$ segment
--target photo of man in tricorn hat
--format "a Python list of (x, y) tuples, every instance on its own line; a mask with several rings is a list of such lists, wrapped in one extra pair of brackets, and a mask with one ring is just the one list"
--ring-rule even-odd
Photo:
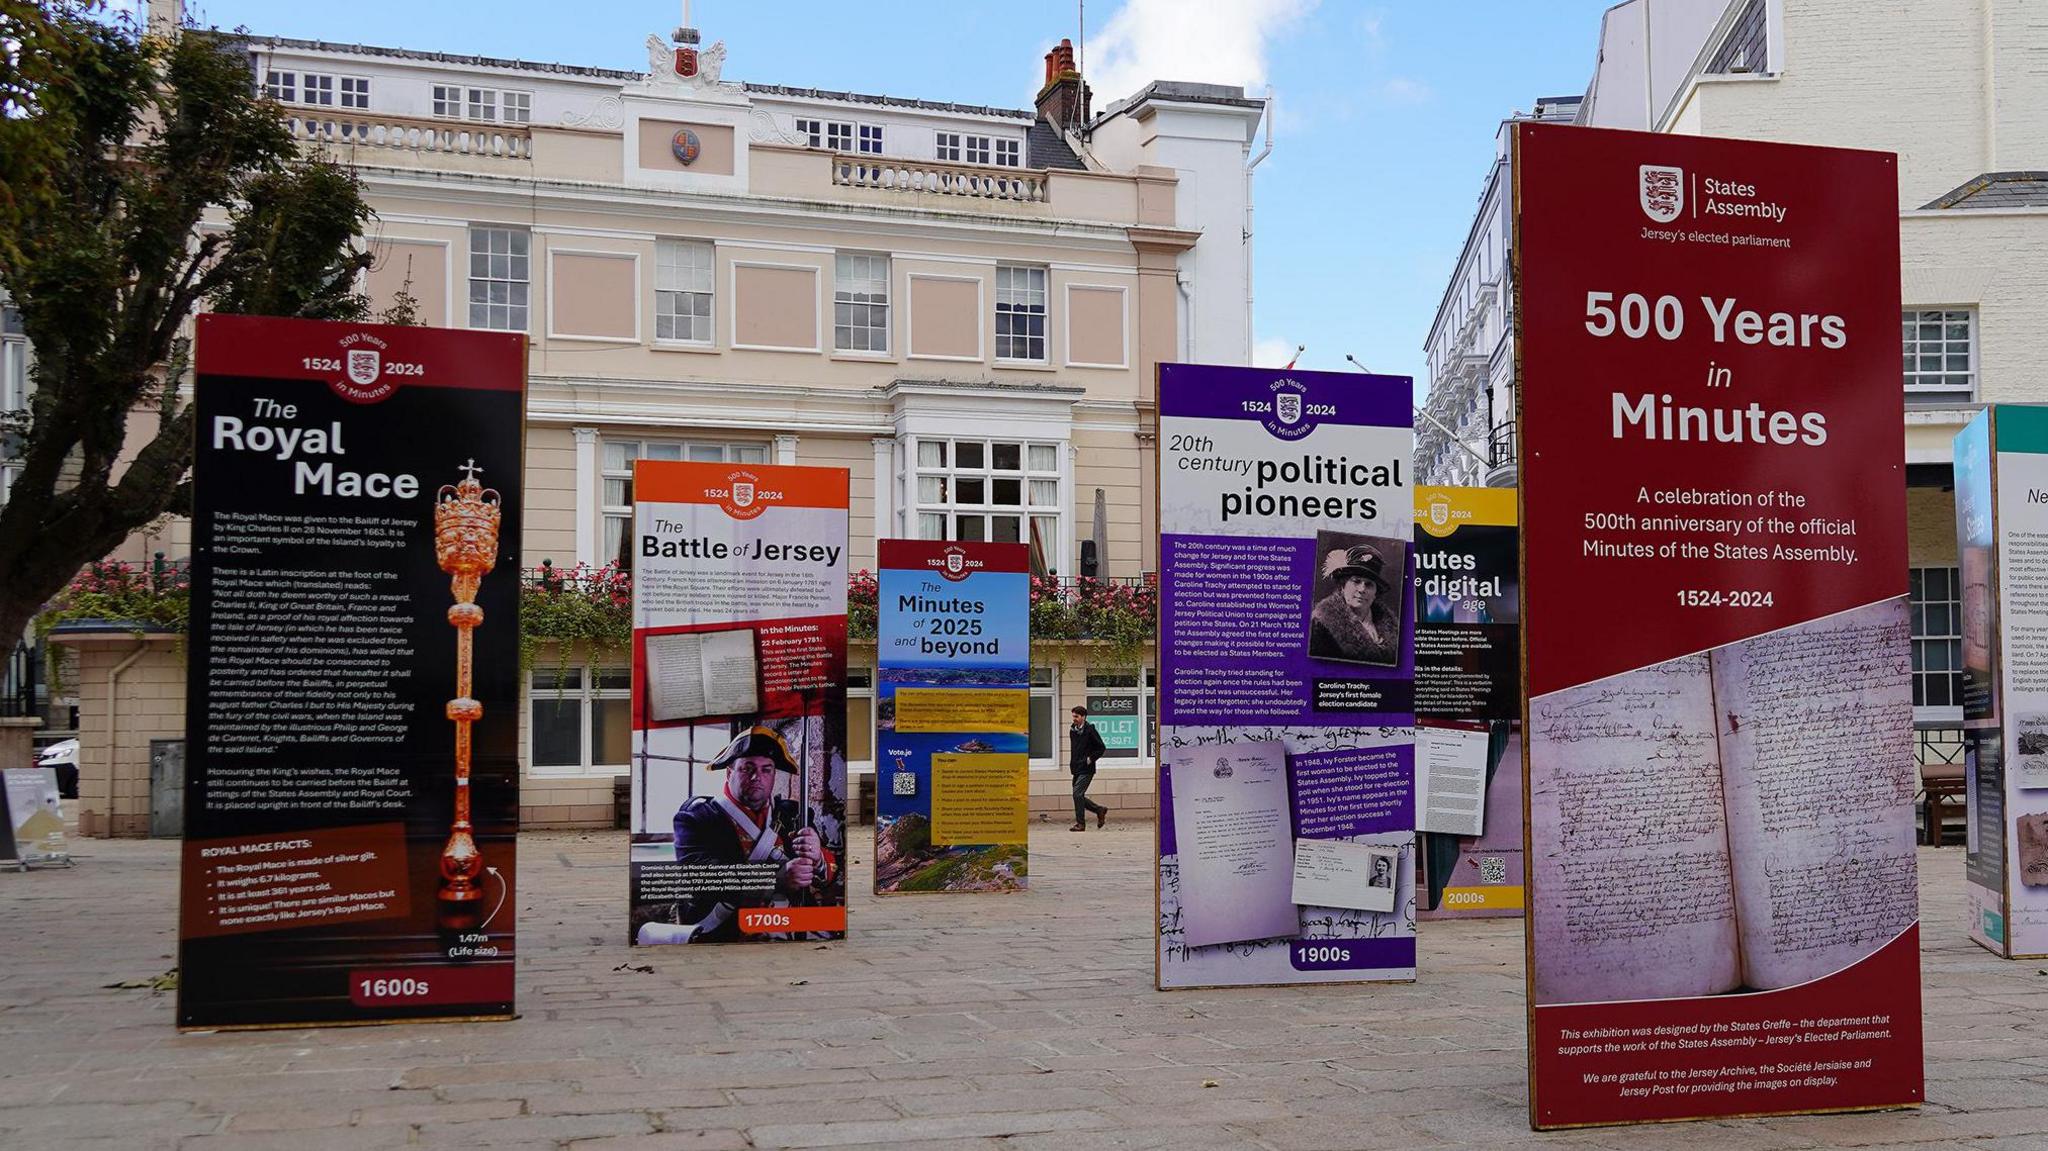
[(679, 911), (691, 943), (739, 940), (736, 909), (762, 906), (829, 887), (838, 871), (838, 862), (825, 850), (819, 833), (801, 818), (802, 800), (776, 797), (782, 774), (800, 774), (785, 741), (769, 726), (754, 726), (740, 733), (707, 765), (709, 770), (725, 772), (724, 786), (717, 794), (690, 798), (677, 810), (673, 827), (675, 858), (681, 864), (716, 865), (752, 864), (762, 874), (761, 886), (737, 890), (701, 891)]
[(1344, 662), (1388, 666), (1398, 665), (1400, 656), (1402, 599), (1394, 581), (1406, 576), (1399, 563), (1391, 570), (1377, 542), (1355, 542), (1358, 536), (1332, 540), (1333, 532), (1318, 536), (1318, 552), (1323, 556), (1317, 585), (1320, 595), (1311, 612), (1308, 647), (1310, 657)]

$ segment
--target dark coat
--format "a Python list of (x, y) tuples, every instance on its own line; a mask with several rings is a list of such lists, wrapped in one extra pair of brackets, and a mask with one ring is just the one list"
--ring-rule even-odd
[[(676, 812), (673, 825), (674, 854), (678, 864), (727, 866), (747, 862), (738, 831), (717, 801), (708, 795), (688, 799)], [(734, 908), (767, 906), (775, 894), (778, 863), (756, 864), (764, 878), (761, 887), (715, 889), (692, 887), (693, 897), (679, 906), (680, 921), (691, 924), (702, 920), (717, 903), (730, 903)], [(705, 942), (721, 942), (741, 939), (736, 914), (715, 930), (698, 937)]]
[(1070, 772), (1076, 775), (1095, 772), (1097, 761), (1106, 753), (1106, 746), (1098, 730), (1092, 723), (1084, 722), (1080, 729), (1069, 728), (1070, 756)]
[(1343, 600), (1341, 591), (1333, 591), (1317, 602), (1312, 612), (1308, 654), (1314, 658), (1392, 666), (1399, 663), (1401, 633), (1398, 619), (1377, 597), (1369, 609), (1373, 626), (1380, 638), (1375, 641), (1360, 623), (1356, 615)]

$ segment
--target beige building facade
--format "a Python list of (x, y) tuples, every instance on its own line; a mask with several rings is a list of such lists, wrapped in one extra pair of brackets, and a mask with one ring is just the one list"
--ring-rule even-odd
[[(274, 98), (300, 138), (353, 168), (375, 213), (365, 290), (379, 313), (409, 295), (421, 324), (525, 332), (530, 343), (523, 568), (625, 565), (634, 460), (675, 459), (843, 466), (852, 488), (850, 567), (872, 570), (878, 537), (980, 539), (1029, 543), (1035, 574), (1140, 581), (1155, 570), (1153, 373), (1161, 361), (1245, 362), (1250, 297), (1248, 231), (1218, 223), (1250, 212), (1247, 159), (1266, 107), (1234, 88), (1161, 82), (1096, 113), (1067, 48), (1050, 52), (1036, 108), (1008, 109), (736, 83), (719, 76), (723, 49), (648, 37), (648, 70), (631, 72), (267, 38), (246, 42), (254, 83)], [(544, 651), (531, 669), (522, 706), (523, 805), (528, 826), (609, 826), (615, 779), (626, 772), (624, 663)], [(78, 641), (84, 831), (134, 835), (147, 821), (147, 730), (180, 733), (183, 695), (135, 708), (183, 675), (179, 645), (130, 639), (115, 658), (101, 641)], [(1065, 805), (1065, 709), (1103, 695), (1139, 698), (1150, 716), (1150, 661), (1082, 641), (1034, 646), (1032, 753), (1046, 810)], [(872, 756), (872, 644), (853, 651), (854, 770)], [(1147, 735), (1097, 785), (1135, 809), (1150, 804)], [(186, 554), (186, 525), (170, 523), (132, 539), (122, 558)], [(105, 673), (136, 650), (137, 661), (111, 682)]]

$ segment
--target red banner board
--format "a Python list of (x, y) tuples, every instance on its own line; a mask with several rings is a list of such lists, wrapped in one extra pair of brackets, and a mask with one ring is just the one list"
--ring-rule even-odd
[(1912, 1105), (1922, 1096), (1905, 529), (1896, 157), (1879, 153), (1522, 123), (1517, 127), (1515, 253), (1523, 543), (1531, 1117), (1537, 1127)]

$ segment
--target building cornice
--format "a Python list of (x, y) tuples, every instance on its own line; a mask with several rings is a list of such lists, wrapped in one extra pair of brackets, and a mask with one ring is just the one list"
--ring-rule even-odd
[(1123, 229), (1132, 247), (1142, 251), (1147, 250), (1173, 252), (1187, 251), (1195, 246), (1201, 235), (1199, 230), (1138, 226), (1128, 226)]
[(937, 379), (900, 378), (876, 389), (881, 396), (892, 402), (898, 397), (919, 396), (941, 396), (952, 398), (1051, 400), (1074, 404), (1086, 395), (1086, 388), (1054, 383), (1006, 383), (992, 380), (958, 381)]
[(681, 422), (697, 427), (766, 433), (834, 433), (868, 435), (889, 433), (888, 407), (862, 391), (754, 383), (741, 387), (696, 381), (657, 381), (536, 375), (530, 383), (526, 418), (537, 424), (656, 426), (673, 427)]
[(1192, 246), (1199, 233), (1167, 229), (1135, 228), (1119, 223), (1038, 217), (1009, 217), (919, 209), (897, 209), (836, 201), (734, 195), (698, 190), (661, 189), (523, 178), (518, 181), (425, 169), (402, 169), (356, 165), (367, 193), (396, 200), (439, 200), (509, 209), (507, 221), (530, 220), (543, 211), (569, 211), (640, 218), (682, 214), (734, 223), (814, 229), (831, 220), (875, 234), (930, 239), (934, 236), (984, 242), (994, 235), (1012, 242), (1126, 254), (1141, 241), (1179, 244), (1175, 250)]
[(652, 380), (536, 373), (529, 383), (528, 418), (537, 424), (570, 425), (672, 426), (678, 423), (738, 431), (890, 435), (900, 410), (936, 401), (944, 405), (967, 404), (984, 411), (991, 405), (1019, 410), (1042, 405), (1073, 414), (1077, 427), (1127, 432), (1146, 418), (1147, 406), (1134, 401), (1090, 399), (1083, 388), (1066, 384), (903, 378), (878, 387), (844, 388), (753, 382), (740, 386), (724, 382), (696, 380)]
[(1909, 427), (1931, 426), (1936, 427), (1960, 427), (1968, 423), (1985, 405), (1979, 403), (1965, 406), (1920, 407), (1907, 407), (1905, 413), (1905, 424)]

